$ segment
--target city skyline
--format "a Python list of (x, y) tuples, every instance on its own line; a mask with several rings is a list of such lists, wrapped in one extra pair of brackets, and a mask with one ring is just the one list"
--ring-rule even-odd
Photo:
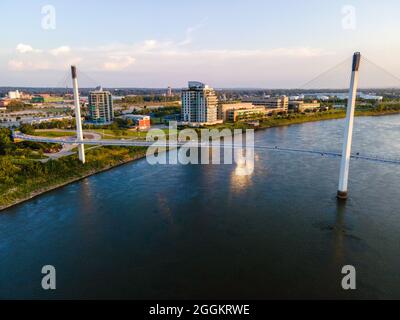
[[(360, 51), (396, 74), (400, 74), (400, 65), (395, 57), (400, 50), (400, 46), (392, 43), (400, 22), (395, 20), (392, 13), (400, 8), (398, 2), (390, 0), (375, 3), (371, 1), (340, 1), (330, 4), (311, 0), (304, 4), (289, 0), (278, 2), (254, 0), (249, 2), (239, 1), (221, 1), (215, 4), (208, 1), (186, 4), (175, 1), (154, 1), (150, 4), (140, 1), (129, 3), (118, 1), (112, 3), (96, 2), (96, 16), (89, 13), (95, 2), (89, 0), (82, 3), (53, 1), (49, 4), (42, 1), (32, 1), (22, 5), (20, 1), (3, 1), (0, 5), (2, 12), (18, 12), (20, 19), (5, 15), (0, 22), (2, 29), (7, 30), (0, 53), (0, 86), (43, 86), (58, 87), (71, 63), (76, 65), (105, 87), (184, 87), (188, 80), (199, 80), (218, 88), (262, 88), (290, 88), (299, 87), (322, 71), (351, 56), (353, 51)], [(50, 11), (42, 9), (50, 4), (55, 10), (55, 28), (43, 28), (43, 20)], [(96, 84), (82, 79), (81, 86)], [(353, 17), (349, 6), (355, 10)]]

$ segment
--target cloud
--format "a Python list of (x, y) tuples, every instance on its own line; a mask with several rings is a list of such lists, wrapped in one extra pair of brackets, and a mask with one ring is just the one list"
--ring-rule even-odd
[(125, 69), (135, 63), (136, 59), (132, 57), (128, 56), (125, 57), (111, 56), (109, 61), (105, 62), (103, 65), (103, 69), (109, 71), (119, 71)]
[(210, 67), (221, 67), (225, 66), (230, 70), (244, 66), (252, 67), (258, 64), (265, 65), (266, 61), (274, 60), (279, 63), (283, 64), (289, 61), (309, 59), (333, 54), (322, 49), (310, 47), (292, 47), (244, 49), (196, 49), (189, 45), (194, 42), (193, 33), (206, 25), (207, 17), (198, 24), (187, 28), (184, 39), (180, 41), (149, 39), (136, 43), (116, 43), (93, 47), (80, 47), (72, 48), (68, 45), (64, 45), (50, 49), (34, 49), (31, 45), (20, 43), (15, 50), (16, 55), (9, 60), (8, 67), (12, 70), (64, 70), (71, 64), (77, 64), (86, 70), (114, 72), (121, 71), (132, 71), (153, 72), (157, 71), (167, 72), (182, 68), (190, 69), (197, 68), (205, 71)]
[(191, 26), (186, 29), (185, 35), (185, 39), (182, 41), (177, 44), (181, 46), (182, 46), (190, 44), (194, 41), (193, 37), (193, 33), (199, 29), (205, 26), (205, 24), (208, 19), (207, 16), (204, 20), (195, 26)]
[(19, 43), (16, 48), (17, 53), (25, 54), (26, 53), (37, 53), (41, 52), (41, 50), (35, 49), (31, 46), (26, 44)]
[(11, 55), (8, 62), (8, 69), (18, 72), (33, 71), (66, 72), (70, 65), (76, 65), (79, 69), (96, 75), (98, 82), (104, 85), (132, 85), (136, 80), (137, 85), (151, 86), (167, 84), (172, 85), (182, 85), (190, 78), (196, 78), (216, 86), (220, 85), (237, 86), (246, 85), (253, 86), (258, 84), (268, 86), (272, 83), (288, 84), (288, 74), (291, 82), (304, 82), (301, 77), (307, 77), (307, 73), (314, 65), (334, 58), (336, 53), (319, 48), (306, 46), (269, 48), (235, 48), (231, 49), (221, 48), (201, 48), (190, 46), (194, 41), (193, 33), (204, 25), (199, 24), (195, 26), (187, 28), (184, 39), (175, 41), (168, 39), (149, 39), (135, 43), (114, 43), (92, 47), (74, 47), (67, 45), (44, 49), (35, 49), (29, 44), (19, 44)]
[(157, 40), (153, 40), (153, 39), (151, 40), (145, 40), (143, 44), (141, 45), (141, 49), (145, 51), (154, 49), (158, 47), (159, 45)]
[(8, 65), (9, 69), (16, 71), (20, 71), (33, 70), (33, 71), (38, 70), (45, 70), (49, 68), (49, 66), (47, 62), (43, 61), (26, 61), (14, 59), (13, 59), (8, 62)]
[(78, 51), (75, 56), (69, 55), (73, 50), (68, 46), (62, 46), (48, 50), (40, 49), (34, 49), (31, 45), (19, 43), (16, 47), (12, 58), (8, 62), (8, 69), (15, 71), (25, 71), (48, 70), (59, 70), (64, 69), (70, 65), (82, 62), (83, 60), (80, 53)]
[(155, 70), (159, 67), (179, 68), (181, 66), (195, 66), (202, 65), (206, 66), (241, 63), (255, 65), (258, 61), (275, 59), (280, 61), (284, 59), (307, 59), (335, 54), (320, 48), (306, 47), (295, 47), (263, 49), (195, 49), (182, 45), (190, 43), (188, 37), (184, 42), (160, 41), (152, 39), (134, 44), (124, 44), (120, 43), (90, 48), (72, 48), (66, 45), (47, 50), (33, 49), (31, 45), (19, 44), (16, 49), (16, 55), (9, 60), (8, 67), (13, 70), (43, 70), (47, 69), (58, 70), (67, 68), (69, 64), (78, 63), (86, 70), (103, 70), (111, 72), (123, 70), (130, 70), (134, 64), (136, 69)]
[(10, 68), (12, 70), (22, 70), (24, 66), (24, 63), (21, 61), (15, 60), (13, 59), (8, 62), (9, 69)]
[(290, 47), (286, 48), (261, 49), (249, 50), (205, 50), (199, 51), (200, 54), (208, 56), (212, 56), (221, 58), (225, 59), (232, 58), (252, 58), (256, 57), (273, 58), (289, 57), (294, 58), (309, 58), (329, 55), (333, 55), (334, 53), (320, 48), (304, 47)]
[(71, 48), (68, 46), (62, 46), (57, 48), (56, 48), (49, 51), (53, 56), (57, 56), (67, 54), (71, 52)]

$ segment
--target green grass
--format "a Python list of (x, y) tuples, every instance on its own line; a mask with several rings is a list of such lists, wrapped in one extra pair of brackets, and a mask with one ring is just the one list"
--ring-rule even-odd
[(102, 139), (125, 139), (132, 138), (145, 139), (147, 132), (139, 132), (127, 130), (121, 130), (123, 129), (118, 130), (104, 129), (91, 129), (90, 131), (96, 132), (102, 136)]
[(76, 136), (76, 133), (74, 132), (70, 132), (52, 131), (37, 131), (32, 135), (39, 136), (54, 138), (63, 137)]
[(60, 185), (113, 166), (117, 165), (144, 155), (146, 148), (140, 147), (101, 147), (103, 148), (92, 149), (87, 151), (85, 165), (79, 162), (76, 155), (55, 160), (51, 160), (45, 163), (25, 159), (21, 159), (11, 156), (0, 156), (0, 208), (20, 201)]
[[(145, 140), (148, 132), (141, 132), (126, 130), (97, 129), (92, 129), (94, 130), (89, 130), (100, 134), (102, 137), (102, 139), (138, 139)], [(169, 134), (169, 129), (161, 129), (165, 134)], [(175, 131), (171, 131), (172, 134)]]
[[(89, 150), (91, 149), (98, 148), (101, 146), (97, 145), (89, 145), (85, 144), (84, 147), (85, 150)], [(71, 149), (71, 152), (76, 152), (79, 150), (77, 149), (79, 148), (75, 147)]]
[(163, 117), (154, 117), (156, 118), (151, 118), (151, 124), (162, 124), (163, 122)]

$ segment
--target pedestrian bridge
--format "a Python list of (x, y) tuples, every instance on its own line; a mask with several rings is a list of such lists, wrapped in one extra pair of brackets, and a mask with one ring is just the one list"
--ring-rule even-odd
[[(139, 140), (106, 139), (88, 139), (80, 140), (69, 137), (70, 138), (52, 138), (28, 135), (17, 132), (13, 132), (13, 140), (22, 140), (35, 142), (82, 145), (105, 146), (145, 147), (164, 147), (175, 148), (184, 146), (189, 147), (207, 148), (212, 147), (212, 143), (183, 141), (169, 143), (168, 141), (163, 142)], [(255, 150), (259, 149), (278, 152), (284, 152), (310, 154), (317, 156), (336, 157), (342, 157), (341, 152), (335, 151), (327, 151), (310, 149), (294, 148), (277, 146), (259, 145), (254, 145)], [(352, 159), (356, 159), (383, 163), (396, 164), (400, 165), (400, 159), (392, 158), (387, 158), (373, 155), (354, 153), (350, 155)], [(242, 145), (223, 143), (220, 147), (227, 148), (242, 149), (247, 147)]]

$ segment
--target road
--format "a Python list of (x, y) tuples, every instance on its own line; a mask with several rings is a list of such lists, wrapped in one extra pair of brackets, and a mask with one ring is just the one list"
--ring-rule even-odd
[[(58, 137), (50, 138), (57, 141), (62, 145), (62, 149), (58, 152), (54, 153), (45, 153), (44, 155), (48, 157), (47, 159), (41, 159), (40, 162), (46, 162), (52, 159), (57, 159), (77, 153), (73, 151), (71, 151), (79, 145), (73, 142), (76, 140), (76, 136), (66, 136), (64, 137)], [(84, 131), (84, 139), (89, 139), (94, 141), (102, 139), (101, 135), (95, 132), (89, 131)], [(39, 129), (34, 132), (50, 132), (48, 131), (57, 132), (71, 132), (75, 133), (75, 130), (50, 129)], [(37, 137), (42, 139), (47, 137)], [(66, 140), (71, 142), (65, 142)]]

